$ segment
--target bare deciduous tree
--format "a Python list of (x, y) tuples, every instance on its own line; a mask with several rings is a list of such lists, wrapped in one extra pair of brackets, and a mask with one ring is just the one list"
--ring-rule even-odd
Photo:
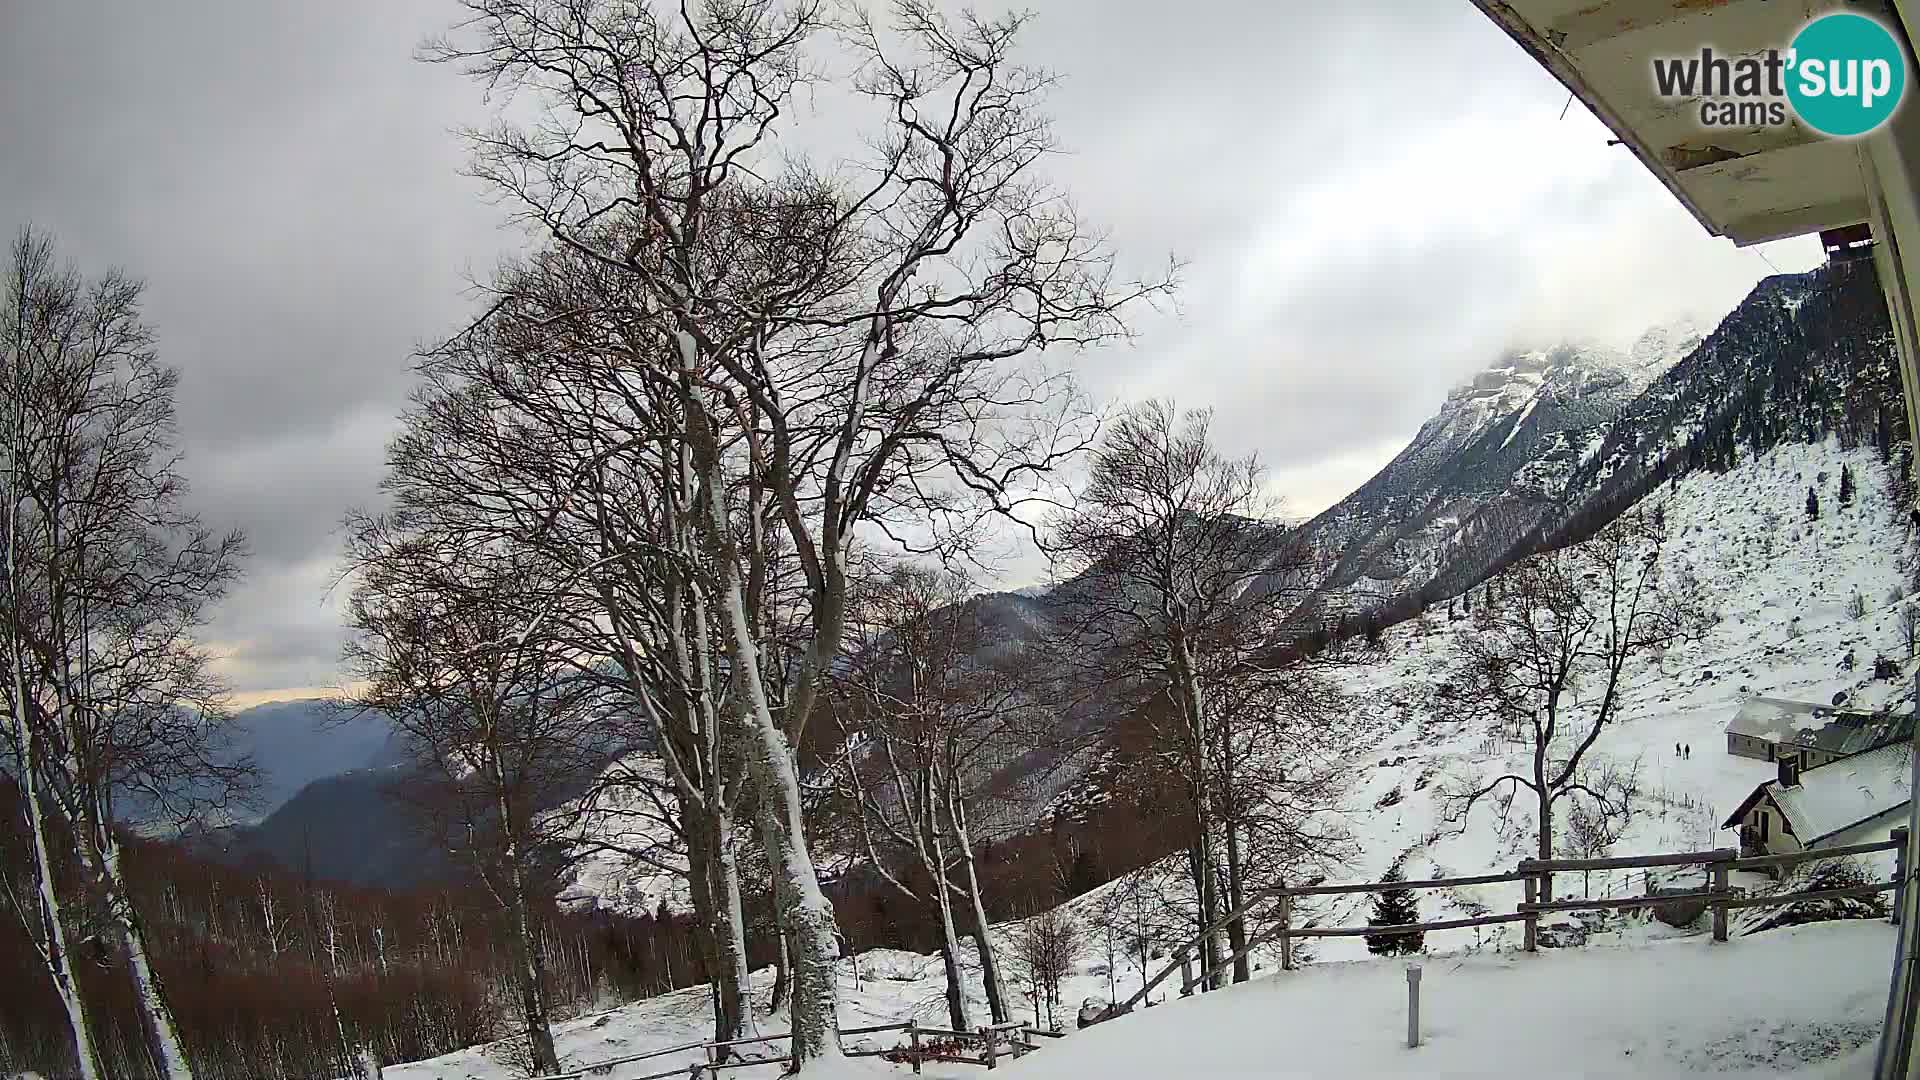
[(1015, 932), (1013, 945), (1017, 957), (1033, 988), (1035, 1000), (1035, 1021), (1057, 1031), (1061, 985), (1075, 970), (1085, 948), (1084, 932), (1073, 916), (1058, 907), (1028, 918)]
[[(1193, 823), (1188, 849), (1201, 926), (1209, 926), (1244, 885), (1239, 846), (1252, 811), (1254, 729), (1269, 730), (1291, 688), (1315, 693), (1325, 688), (1273, 659), (1294, 594), (1279, 586), (1292, 564), (1290, 542), (1263, 485), (1257, 459), (1228, 459), (1213, 445), (1209, 412), (1180, 412), (1168, 402), (1147, 402), (1130, 408), (1111, 426), (1094, 454), (1088, 482), (1069, 509), (1052, 519), (1050, 544), (1072, 577), (1056, 591), (1060, 613), (1057, 655), (1090, 687), (1135, 689), (1135, 706), (1171, 720), (1159, 729), (1166, 765), (1182, 781)], [(1215, 933), (1202, 950), (1203, 969), (1214, 986), (1225, 981), (1225, 945)], [(1246, 928), (1236, 920), (1228, 932), (1234, 952), (1245, 943)], [(1238, 784), (1221, 769), (1248, 772)], [(1304, 697), (1295, 704), (1312, 710), (1316, 704)]]
[[(1078, 445), (1071, 385), (1036, 362), (1041, 347), (1092, 343), (1123, 333), (1119, 309), (1160, 286), (1116, 283), (1103, 243), (1036, 173), (1053, 142), (1036, 101), (1051, 80), (1010, 60), (1022, 18), (949, 20), (923, 0), (897, 2), (891, 38), (856, 12), (844, 37), (863, 65), (855, 89), (882, 120), (873, 161), (831, 171), (781, 155), (793, 91), (810, 77), (808, 46), (827, 25), (816, 5), (762, 0), (674, 8), (585, 0), (473, 0), (461, 37), (429, 48), (429, 58), (462, 64), (492, 87), (536, 98), (544, 122), (475, 133), (476, 169), (558, 245), (630, 277), (605, 345), (622, 360), (621, 379), (675, 402), (664, 414), (700, 498), (692, 508), (734, 699), (733, 710), (794, 955), (794, 1054), (797, 1065), (835, 1051), (833, 918), (805, 838), (805, 802), (794, 755), (846, 630), (849, 558), (860, 526), (941, 538), (963, 529), (978, 509), (1008, 511), (1024, 483)], [(738, 530), (734, 496), (744, 489), (765, 498), (804, 583), (804, 635), (788, 665), (753, 619), (751, 569), (760, 534)], [(774, 670), (793, 673), (784, 700), (766, 682)]]
[[(866, 583), (854, 601), (852, 648), (837, 678), (842, 703), (836, 713), (847, 747), (840, 778), (858, 815), (861, 838), (873, 866), (899, 891), (936, 909), (942, 927), (950, 1019), (956, 1030), (969, 1030), (955, 901), (966, 903), (994, 1021), (1008, 1018), (997, 956), (988, 932), (966, 809), (978, 786), (1006, 759), (1009, 741), (1023, 742), (1032, 703), (1018, 657), (998, 656), (961, 579), (950, 572), (903, 564)], [(891, 871), (904, 860), (914, 873), (906, 880)]]
[(363, 688), (354, 695), (355, 706), (385, 715), (405, 738), (421, 773), (424, 801), (445, 813), (457, 844), (469, 853), (510, 924), (515, 951), (515, 980), (535, 1071), (557, 1072), (536, 902), (555, 889), (565, 824), (541, 813), (551, 800), (586, 783), (614, 751), (603, 728), (596, 683), (578, 676), (554, 639), (536, 631), (553, 605), (569, 599), (525, 552), (452, 550), (371, 520), (348, 539), (359, 580), (349, 603), (349, 622), (356, 633), (347, 657)]
[[(1534, 555), (1507, 570), (1501, 604), (1481, 608), (1475, 624), (1459, 638), (1464, 661), (1454, 680), (1459, 707), (1504, 729), (1523, 731), (1530, 764), (1526, 772), (1510, 772), (1448, 792), (1448, 816), (1463, 822), (1478, 800), (1498, 791), (1524, 789), (1534, 796), (1537, 857), (1553, 858), (1555, 806), (1573, 795), (1605, 800), (1582, 767), (1605, 731), (1618, 720), (1624, 696), (1636, 684), (1641, 666), (1699, 624), (1688, 597), (1669, 580), (1664, 563), (1666, 532), (1663, 516), (1642, 505), (1628, 511), (1583, 543)], [(1543, 883), (1551, 899), (1551, 877)]]
[[(124, 953), (149, 1051), (165, 1077), (192, 1076), (133, 898), (117, 830), (136, 820), (183, 822), (246, 791), (251, 769), (226, 746), (225, 688), (194, 638), (209, 610), (235, 580), (245, 544), (237, 533), (215, 534), (184, 508), (174, 435), (175, 370), (161, 363), (141, 312), (142, 285), (116, 272), (91, 280), (57, 266), (48, 239), (26, 231), (13, 246), (1, 319), (8, 403), (5, 637), (12, 672), (6, 691), (12, 721), (8, 742), (34, 838), (39, 925), (31, 928), (73, 1026), (82, 1075), (98, 1075), (98, 1048), (72, 976), (65, 919), (97, 904), (111, 936)], [(62, 898), (51, 826), (64, 818), (85, 886), (80, 895)]]

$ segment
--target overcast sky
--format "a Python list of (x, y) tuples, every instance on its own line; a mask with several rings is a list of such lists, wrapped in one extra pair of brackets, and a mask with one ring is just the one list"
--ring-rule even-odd
[[(1024, 57), (1066, 77), (1052, 101), (1067, 154), (1051, 170), (1141, 267), (1175, 254), (1189, 264), (1178, 310), (1146, 321), (1137, 345), (1083, 357), (1085, 379), (1107, 397), (1165, 396), (1218, 410), (1217, 435), (1234, 452), (1259, 451), (1295, 513), (1327, 507), (1390, 459), (1458, 381), (1512, 343), (1572, 338), (1620, 341), (1682, 315), (1717, 321), (1772, 264), (1787, 272), (1812, 266), (1818, 249), (1806, 239), (1745, 251), (1709, 237), (1578, 104), (1561, 119), (1566, 93), (1465, 0), (1186, 0), (1037, 0)], [(0, 0), (0, 226), (42, 225), (85, 270), (118, 265), (144, 278), (165, 358), (183, 369), (179, 416), (195, 503), (213, 523), (243, 527), (255, 547), (247, 581), (223, 607), (212, 635), (243, 701), (334, 682), (340, 630), (326, 587), (337, 567), (337, 523), (348, 506), (370, 504), (415, 344), (452, 330), (473, 307), (465, 285), (520, 239), (459, 171), (466, 153), (449, 130), (487, 115), (479, 89), (450, 69), (413, 62), (414, 46), (458, 16), (452, 0), (232, 0), (175, 4)]]

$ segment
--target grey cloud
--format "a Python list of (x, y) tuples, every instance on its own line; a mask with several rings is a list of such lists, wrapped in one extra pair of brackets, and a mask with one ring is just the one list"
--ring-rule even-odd
[[(1677, 304), (1724, 310), (1766, 267), (1707, 238), (1580, 108), (1560, 121), (1564, 91), (1463, 0), (1378, 0), (1312, 5), (1234, 0), (1045, 0), (1027, 38), (1026, 58), (1064, 76), (1053, 98), (1063, 153), (1052, 170), (1138, 269), (1178, 253), (1189, 265), (1179, 311), (1141, 318), (1139, 345), (1081, 358), (1086, 381), (1102, 395), (1176, 394), (1184, 404), (1219, 407), (1218, 434), (1234, 451), (1259, 451), (1308, 510), (1337, 496), (1326, 476), (1363, 477), (1367, 461), (1392, 455), (1451, 384), (1519, 334), (1618, 333)], [(10, 220), (45, 225), (85, 268), (121, 265), (150, 281), (150, 310), (167, 357), (182, 368), (181, 425), (196, 502), (213, 522), (245, 527), (258, 551), (250, 576), (211, 630), (242, 690), (331, 682), (338, 651), (337, 597), (328, 597), (342, 511), (374, 499), (383, 443), (409, 384), (412, 348), (455, 327), (472, 308), (463, 286), (515, 240), (460, 169), (466, 154), (449, 129), (486, 115), (479, 90), (451, 70), (412, 62), (415, 45), (457, 18), (452, 0), (131, 4), (65, 0), (8, 5), (0, 41), (0, 201)]]

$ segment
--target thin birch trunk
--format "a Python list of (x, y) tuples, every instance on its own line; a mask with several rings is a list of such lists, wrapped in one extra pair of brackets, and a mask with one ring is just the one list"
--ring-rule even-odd
[(970, 904), (974, 927), (973, 933), (982, 969), (983, 984), (993, 1023), (1003, 1023), (1011, 1018), (1010, 1008), (1004, 993), (996, 951), (991, 940), (981, 885), (979, 881), (964, 801), (951, 784), (949, 790), (949, 822), (953, 829), (960, 860), (964, 870), (964, 887)]
[(109, 836), (103, 841), (104, 856), (101, 860), (106, 900), (129, 960), (137, 1007), (154, 1046), (156, 1061), (165, 1080), (192, 1080), (194, 1074), (158, 974), (152, 966), (143, 923), (136, 908), (122, 867), (120, 845)]
[[(62, 907), (57, 892), (50, 834), (52, 823), (42, 803), (39, 785), (40, 745), (27, 694), (26, 663), (23, 644), (24, 626), (8, 628), (9, 660), (13, 694), (11, 720), (14, 746), (20, 755), (18, 781), (33, 843), (34, 874), (43, 932), (43, 957), (69, 1023), (81, 1080), (97, 1080), (102, 1071), (88, 1011), (73, 975)], [(9, 598), (18, 613), (23, 584), (20, 566), (20, 508), (25, 470), (25, 411), (26, 393), (25, 354), (26, 286), (28, 244), (16, 247), (14, 298), (15, 331), (11, 361), (13, 381), (9, 392), (15, 407), (10, 411), (6, 573)]]

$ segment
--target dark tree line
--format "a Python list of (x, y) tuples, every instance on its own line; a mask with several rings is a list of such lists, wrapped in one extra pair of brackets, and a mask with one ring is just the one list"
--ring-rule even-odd
[[(205, 859), (177, 844), (122, 838), (136, 904), (145, 915), (151, 948), (196, 1075), (221, 1080), (338, 1075), (348, 1072), (329, 998), (329, 982), (350, 1036), (391, 1062), (429, 1057), (504, 1035), (511, 1025), (499, 1010), (513, 988), (511, 936), (495, 904), (468, 885), (397, 892), (318, 881), (263, 862), (238, 867)], [(604, 913), (566, 913), (547, 904), (539, 912), (552, 996), (570, 1005), (653, 995), (706, 980), (690, 918), (661, 912), (629, 917)], [(11, 911), (0, 922), (0, 1070), (69, 1075), (72, 1051), (64, 1013)], [(135, 1080), (152, 1075), (123, 959), (94, 940), (74, 953), (74, 969), (96, 1019), (99, 1047), (111, 1076)], [(0, 833), (0, 874), (13, 898), (30, 872), (27, 838), (17, 826), (18, 789), (0, 778), (0, 809), (10, 826)]]

